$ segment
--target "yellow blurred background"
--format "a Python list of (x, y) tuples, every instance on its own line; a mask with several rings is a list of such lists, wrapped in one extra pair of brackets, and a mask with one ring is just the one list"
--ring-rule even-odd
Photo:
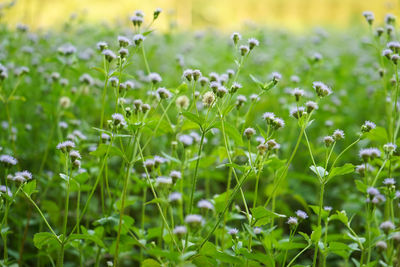
[[(172, 20), (181, 29), (195, 29), (211, 27), (215, 27), (225, 30), (231, 30), (236, 29), (245, 23), (254, 23), (269, 27), (283, 27), (295, 30), (299, 30), (313, 26), (328, 26), (342, 28), (363, 21), (360, 19), (362, 11), (369, 10), (375, 13), (377, 21), (382, 21), (385, 14), (390, 13), (398, 15), (400, 0), (17, 0), (12, 8), (3, 11), (3, 20), (12, 25), (21, 22), (29, 25), (33, 28), (39, 28), (56, 27), (68, 20), (71, 14), (76, 14), (82, 16), (88, 21), (94, 23), (104, 22), (128, 24), (130, 15), (137, 9), (143, 10), (150, 18), (154, 9), (158, 7), (162, 8), (164, 12), (160, 17), (160, 22), (156, 24), (158, 29), (165, 29)], [(9, 0), (0, 2), (3, 7), (13, 1)]]

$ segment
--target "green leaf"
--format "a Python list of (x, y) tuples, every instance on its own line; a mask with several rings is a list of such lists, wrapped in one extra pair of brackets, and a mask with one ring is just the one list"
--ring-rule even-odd
[(201, 128), (204, 121), (203, 119), (195, 114), (185, 111), (183, 112), (182, 113), (182, 114), (184, 117), (197, 124), (198, 124)]
[(271, 82), (264, 83), (262, 89), (266, 91), (267, 91), (273, 88), (276, 84), (277, 83), (273, 81), (269, 81)]
[(235, 163), (225, 163), (227, 164), (222, 164), (217, 166), (216, 168), (229, 167), (234, 168), (241, 171), (241, 172), (245, 172), (250, 168), (252, 167), (245, 165), (239, 165)]
[[(237, 145), (242, 146), (243, 144), (242, 136), (237, 128), (231, 124), (225, 121), (224, 122), (224, 127), (227, 137), (233, 139), (233, 140)], [(222, 132), (222, 124), (221, 122), (217, 124), (217, 126)]]
[(214, 244), (213, 244), (210, 242), (206, 242), (205, 244), (200, 251), (200, 254), (213, 257), (214, 258), (224, 263), (237, 264), (240, 266), (240, 265), (242, 261), (237, 257), (232, 256), (226, 253), (218, 251)]
[(350, 252), (351, 252), (354, 250), (346, 244), (341, 242), (330, 242), (328, 247), (329, 251), (333, 253), (342, 257), (342, 258), (346, 259), (350, 256)]
[(108, 155), (111, 156), (119, 156), (124, 157), (124, 155), (121, 150), (116, 147), (111, 145), (112, 144), (100, 144), (95, 151), (90, 152), (89, 154), (95, 156), (100, 157), (106, 155), (108, 150)]
[(311, 241), (314, 243), (319, 241), (321, 236), (321, 226), (319, 226), (312, 232), (311, 237)]
[(91, 68), (103, 74), (104, 75), (106, 75), (106, 72), (102, 69), (97, 67), (93, 67)]
[(67, 182), (69, 182), (70, 177), (69, 176), (62, 173), (59, 174), (62, 179)]
[(144, 36), (146, 36), (152, 33), (154, 30), (149, 30), (143, 33), (141, 34)]
[(250, 75), (250, 77), (253, 81), (254, 82), (262, 89), (264, 85), (264, 83), (257, 79), (257, 78), (250, 74), (249, 77)]
[(308, 242), (306, 243), (311, 244), (312, 242), (312, 241), (309, 236), (305, 233), (301, 232), (298, 232), (299, 234), (303, 236), (303, 238)]
[(11, 96), (9, 99), (9, 101), (15, 100), (19, 100), (23, 102), (27, 101), (26, 100), (26, 98), (22, 96)]
[(343, 210), (341, 211), (337, 211), (337, 213), (330, 216), (330, 220), (335, 220), (335, 219), (340, 221), (347, 226), (349, 222), (349, 220), (345, 211)]
[(240, 248), (240, 253), (244, 255), (245, 257), (245, 258), (258, 261), (258, 262), (263, 264), (263, 266), (272, 266), (274, 265), (274, 261), (271, 255), (268, 254), (255, 251), (249, 252), (248, 251), (246, 248), (242, 248), (241, 250)]
[(315, 166), (314, 165), (310, 166), (311, 171), (312, 171), (316, 174), (318, 178), (322, 178), (326, 175), (328, 175), (328, 173), (323, 167), (319, 166), (318, 165), (315, 169)]
[(329, 175), (328, 179), (330, 179), (336, 176), (339, 176), (351, 173), (353, 173), (355, 168), (353, 167), (355, 166), (349, 163), (347, 163), (340, 167), (336, 167), (332, 169)]
[(181, 161), (178, 159), (174, 157), (173, 157), (170, 155), (164, 152), (161, 152), (162, 155), (169, 160), (178, 164), (181, 164)]
[(276, 213), (271, 211), (267, 209), (263, 206), (259, 206), (255, 208), (250, 209), (253, 216), (256, 221), (254, 225), (255, 226), (261, 226), (267, 224), (271, 221), (272, 218), (284, 218), (287, 216), (285, 215)]
[(48, 244), (53, 240), (57, 240), (55, 236), (51, 233), (47, 232), (39, 232), (41, 233), (36, 233), (34, 236), (33, 241), (36, 248), (40, 249), (44, 246)]
[(365, 134), (366, 138), (368, 138), (371, 142), (375, 141), (379, 143), (386, 143), (389, 141), (388, 136), (388, 135), (385, 128), (381, 127), (376, 127), (369, 132)]
[[(319, 215), (319, 211), (320, 207), (315, 205), (309, 205), (309, 206), (313, 211), (316, 215)], [(321, 217), (323, 218), (327, 218), (329, 216), (329, 212), (323, 209), (321, 211)]]
[(188, 89), (188, 88), (187, 84), (183, 82), (183, 83), (179, 85), (176, 89), (176, 94), (181, 94), (187, 91)]
[(104, 248), (105, 246), (103, 242), (100, 238), (95, 235), (87, 234), (72, 234), (69, 239), (70, 240), (88, 240), (93, 242), (100, 247), (102, 247)]
[(161, 265), (156, 261), (152, 259), (146, 259), (143, 261), (141, 266), (144, 267), (160, 267)]
[(92, 224), (95, 225), (111, 225), (113, 226), (118, 225), (119, 221), (119, 216), (115, 215), (111, 215), (113, 216), (104, 217), (97, 220)]
[(356, 187), (358, 190), (359, 191), (362, 193), (366, 193), (368, 186), (364, 184), (361, 180), (356, 180), (355, 183), (356, 183)]
[(29, 197), (34, 193), (38, 192), (38, 190), (36, 190), (36, 180), (31, 180), (33, 181), (28, 182), (24, 185), (23, 190)]

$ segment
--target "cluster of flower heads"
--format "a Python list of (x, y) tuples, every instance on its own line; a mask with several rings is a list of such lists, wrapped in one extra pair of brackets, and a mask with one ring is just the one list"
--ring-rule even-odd
[[(201, 137), (197, 132), (193, 131), (188, 134), (183, 134), (178, 136), (178, 140), (185, 148), (188, 147), (192, 146), (193, 144), (198, 143), (201, 141)], [(208, 141), (208, 140), (205, 136), (203, 142), (205, 145)], [(177, 145), (177, 143), (174, 143), (174, 145)]]
[(8, 155), (0, 155), (0, 161), (4, 166), (9, 167), (16, 165), (18, 162), (19, 161), (12, 156)]
[(314, 83), (313, 81), (313, 87), (316, 92), (317, 96), (322, 97), (320, 98), (330, 95), (332, 93), (331, 89), (325, 84), (324, 83), (319, 81), (315, 81)]
[(149, 173), (158, 168), (160, 165), (165, 163), (169, 161), (165, 158), (156, 155), (156, 156), (152, 157), (154, 158), (147, 159), (143, 162), (143, 166)]
[(25, 170), (20, 172), (15, 172), (15, 174), (11, 175), (11, 174), (7, 176), (7, 179), (13, 181), (17, 182), (22, 183), (26, 182), (32, 179), (32, 175), (29, 171)]
[(323, 139), (326, 147), (330, 147), (333, 143), (342, 139), (344, 139), (345, 135), (343, 131), (344, 130), (336, 129), (331, 136), (325, 136)]
[(73, 149), (76, 147), (76, 146), (74, 142), (69, 140), (59, 143), (56, 147), (56, 148), (68, 156), (72, 163), (74, 168), (79, 169), (81, 168), (81, 156), (79, 151)]
[(288, 218), (287, 223), (290, 227), (297, 227), (299, 220), (304, 220), (308, 218), (308, 217), (307, 213), (301, 210), (297, 210), (296, 212), (296, 216), (292, 216)]
[(277, 130), (283, 128), (285, 125), (285, 123), (283, 119), (275, 116), (275, 114), (271, 112), (267, 112), (263, 114), (263, 119), (266, 121), (267, 125), (271, 127), (272, 129)]
[(365, 162), (368, 162), (370, 160), (374, 160), (372, 159), (379, 158), (381, 155), (381, 151), (377, 148), (364, 148), (359, 151), (360, 158)]
[[(254, 38), (249, 38), (246, 45), (241, 45), (240, 44), (239, 49), (241, 56), (245, 56), (257, 46), (259, 46), (259, 42), (258, 40)], [(235, 46), (237, 46), (239, 42), (242, 38), (240, 34), (241, 33), (235, 32), (233, 34), (232, 32), (231, 38)]]

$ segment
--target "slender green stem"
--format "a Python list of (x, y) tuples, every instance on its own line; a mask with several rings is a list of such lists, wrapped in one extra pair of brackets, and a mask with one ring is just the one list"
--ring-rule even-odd
[[(224, 117), (220, 112), (221, 119), (222, 133), (224, 141), (224, 144), (228, 159), (229, 163), (232, 164), (233, 162), (230, 153), (229, 145), (228, 140), (225, 129)], [(245, 208), (247, 217), (250, 223), (250, 215), (246, 200), (243, 191), (241, 187), (239, 189), (241, 194), (243, 203)], [(238, 184), (239, 184), (239, 180), (235, 169), (231, 166), (232, 171), (237, 183)]]
[[(102, 102), (101, 115), (100, 124), (99, 128), (101, 129), (103, 128), (105, 108), (106, 102), (107, 88), (109, 76), (109, 65), (105, 59), (104, 57), (103, 62), (104, 64), (105, 80), (102, 95)], [(100, 138), (100, 143), (101, 141), (101, 136)]]
[(213, 227), (208, 233), (201, 243), (198, 248), (199, 251), (209, 239), (214, 232), (217, 228), (229, 207), (232, 203), (237, 194), (248, 177), (250, 175), (251, 171), (248, 171), (242, 178), (238, 184), (235, 187), (232, 193), (228, 202), (225, 206), (223, 210), (220, 214), (216, 222)]
[(62, 242), (55, 232), (54, 232), (53, 228), (52, 228), (47, 220), (41, 210), (28, 194), (26, 192), (22, 191), (27, 199), (29, 200), (36, 209), (46, 225), (51, 232), (54, 236), (57, 241), (61, 244)]
[(70, 185), (69, 168), (68, 164), (69, 160), (69, 156), (65, 153), (65, 170), (67, 175), (66, 184), (66, 191), (65, 202), (64, 213), (63, 224), (62, 229), (63, 239), (60, 250), (58, 259), (57, 264), (58, 267), (60, 266), (62, 267), (64, 262), (64, 250), (67, 239), (66, 235), (67, 233), (68, 214), (69, 210), (69, 203)]
[[(325, 182), (323, 181), (320, 185), (320, 190), (319, 203), (318, 222), (317, 226), (319, 230), (321, 227), (321, 223), (323, 204), (323, 199), (325, 186)], [(316, 240), (315, 245), (314, 255), (313, 262), (313, 266), (315, 267), (317, 263), (318, 251), (319, 245), (318, 247), (319, 240)]]
[(295, 261), (298, 257), (306, 251), (308, 250), (311, 245), (311, 243), (309, 244), (294, 257), (293, 258), (289, 263), (287, 266), (288, 267), (290, 267)]
[(274, 195), (276, 190), (278, 189), (280, 184), (283, 180), (295, 155), (300, 144), (302, 137), (303, 136), (305, 127), (303, 126), (301, 129), (300, 133), (297, 140), (294, 148), (292, 151), (292, 153), (283, 170), (281, 174), (278, 178), (276, 183), (274, 185), (271, 193), (264, 205), (266, 208)]
[[(171, 229), (165, 217), (161, 207), (159, 203), (157, 202), (156, 201), (156, 205), (158, 209), (164, 224), (167, 229), (167, 230), (171, 237), (172, 241), (174, 245), (180, 253), (180, 249), (175, 239)], [(158, 196), (154, 187), (150, 179), (150, 176), (147, 170), (147, 168), (144, 168), (146, 174), (146, 178), (148, 183), (150, 186), (151, 191), (153, 195), (154, 199), (158, 199)], [(142, 164), (145, 161), (143, 153), (143, 149), (138, 141), (138, 146), (139, 154), (141, 158)]]

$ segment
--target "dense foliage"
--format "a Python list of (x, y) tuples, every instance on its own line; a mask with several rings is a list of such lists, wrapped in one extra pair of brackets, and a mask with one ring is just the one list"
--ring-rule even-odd
[(397, 266), (400, 257), (399, 204), (400, 192), (396, 191), (399, 171), (398, 135), (400, 124), (398, 97), (399, 85), (398, 66), (400, 46), (394, 16), (388, 15), (383, 23), (375, 21), (372, 13), (366, 11), (364, 28), (332, 33), (318, 30), (305, 34), (248, 27), (230, 36), (212, 31), (191, 33), (170, 31), (162, 33), (154, 32), (161, 9), (148, 18), (136, 11), (130, 27), (99, 25), (95, 27), (83, 22), (68, 21), (61, 32), (31, 32), (24, 24), (13, 29), (1, 24), (0, 55), (1, 144), (0, 167), (1, 178), (0, 199), (2, 265), (7, 266), (222, 266), (374, 266)]

